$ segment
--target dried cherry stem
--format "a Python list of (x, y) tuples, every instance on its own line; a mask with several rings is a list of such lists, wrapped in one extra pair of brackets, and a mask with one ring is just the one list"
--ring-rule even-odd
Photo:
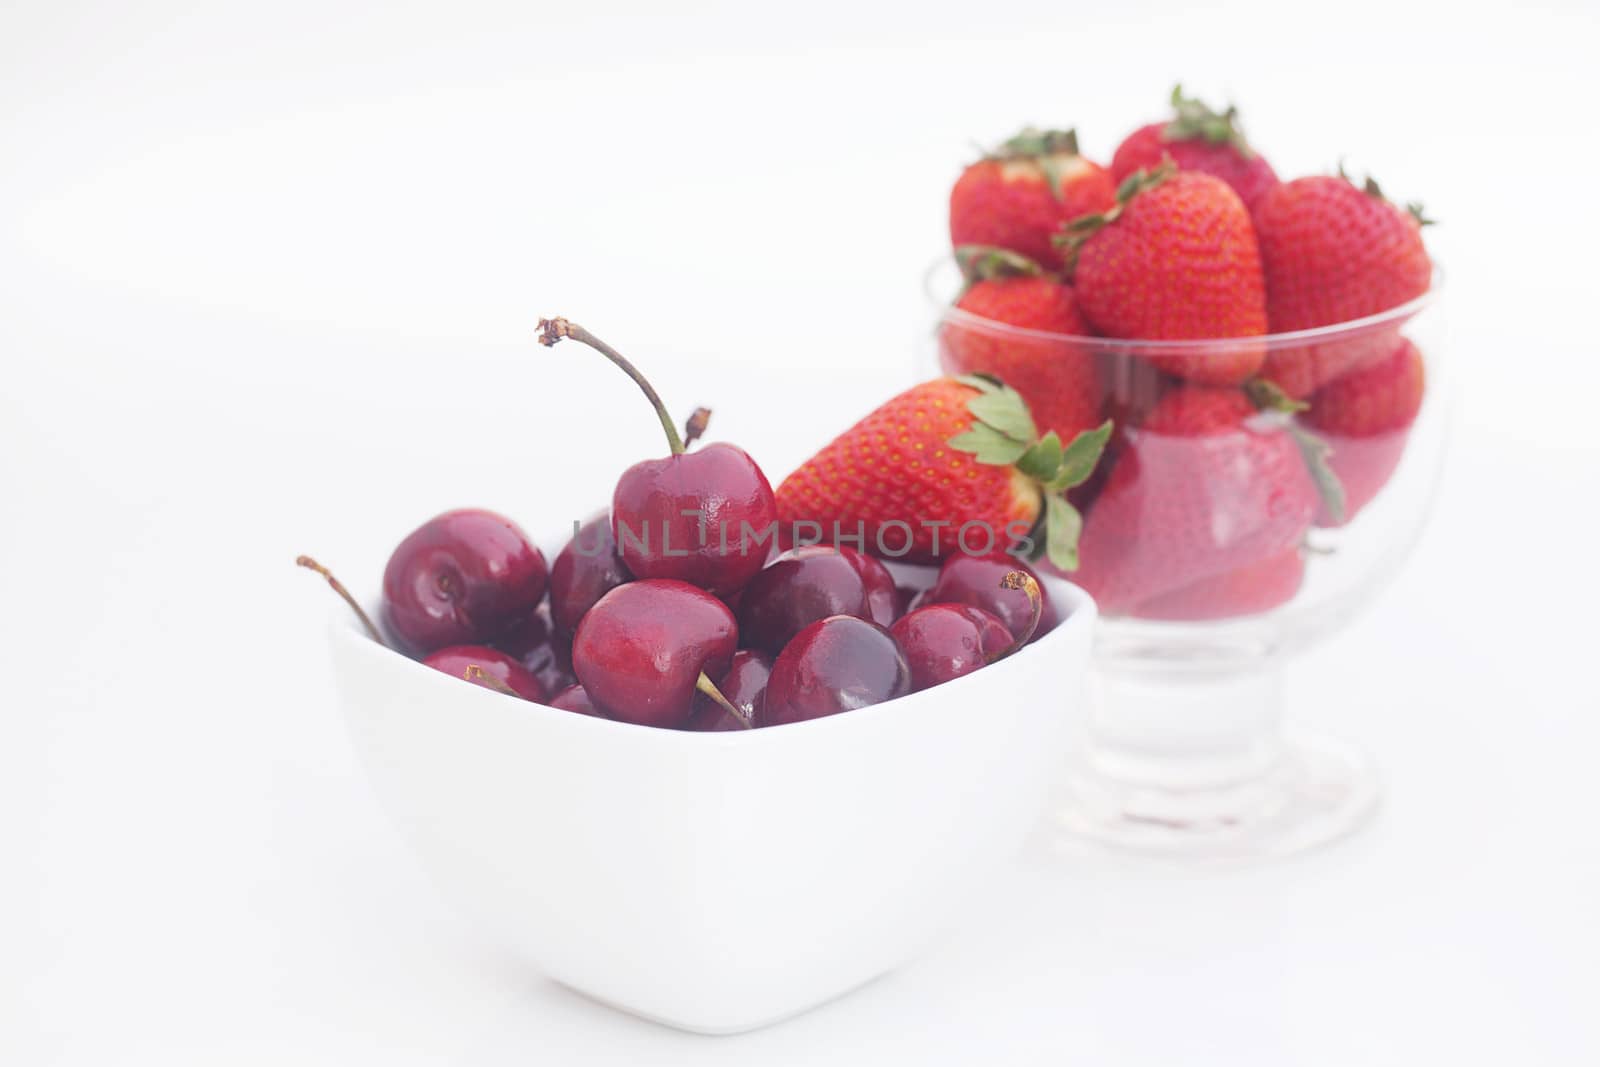
[(708, 676), (703, 671), (698, 677), (696, 685), (697, 690), (712, 699), (719, 707), (732, 716), (746, 729), (752, 728), (753, 724), (749, 716), (730, 702), (726, 698)]
[(378, 629), (358, 602), (347, 589), (329, 570), (308, 555), (299, 555), (296, 560), (297, 565), (313, 571), (325, 578), (329, 585), (354, 611), (373, 640), (387, 648), (387, 644)]
[(520, 699), (524, 698), (499, 678), (491, 674), (479, 665), (474, 663), (468, 665), (463, 673), (463, 678), (468, 681), (494, 691)]
[(1042, 619), (1044, 603), (1042, 593), (1037, 582), (1032, 576), (1021, 571), (1010, 571), (1003, 576), (999, 588), (1013, 590), (1022, 589), (1030, 600), (1030, 619), (1023, 632), (1015, 637), (1012, 643), (987, 661), (991, 664), (1007, 657), (1026, 645), (1033, 637)]
[(697, 407), (685, 424), (683, 436), (683, 442), (685, 449), (691, 447), (705, 432), (712, 414), (710, 409), (703, 407)]
[(655, 409), (668, 441), (672, 454), (677, 455), (684, 453), (685, 446), (662, 400), (653, 387), (634, 365), (613, 348), (590, 333), (586, 329), (563, 318), (558, 317), (549, 319), (540, 319), (538, 341), (547, 347), (553, 346), (562, 338), (571, 338), (599, 352), (626, 373), (644, 393)]

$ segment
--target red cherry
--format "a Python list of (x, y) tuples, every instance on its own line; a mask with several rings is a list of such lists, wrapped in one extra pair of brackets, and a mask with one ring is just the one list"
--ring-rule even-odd
[(534, 675), (509, 655), (486, 646), (460, 645), (437, 650), (421, 660), (429, 667), (487, 688), (542, 704), (547, 695), (544, 687)]
[[(716, 593), (729, 593), (740, 588), (761, 569), (777, 536), (777, 512), (773, 492), (765, 475), (748, 454), (729, 444), (717, 443), (690, 454), (654, 388), (623, 356), (578, 325), (559, 318), (540, 321), (540, 343), (549, 346), (568, 336), (598, 351), (630, 376), (654, 406), (672, 453), (667, 458), (643, 461), (626, 470), (616, 485), (612, 505), (612, 529), (626, 569), (636, 578), (683, 580)], [(690, 426), (690, 441), (702, 430), (710, 412), (700, 408)]]
[[(764, 696), (773, 661), (771, 656), (756, 650), (743, 649), (736, 652), (727, 671), (715, 680), (717, 687), (728, 701), (745, 713), (754, 727), (763, 725)], [(697, 696), (695, 709), (686, 726), (690, 730), (708, 732), (746, 729), (745, 725), (705, 695)]]
[(574, 684), (562, 690), (549, 700), (549, 706), (560, 709), (599, 718), (607, 718), (607, 716), (595, 706), (582, 686)]
[(486, 510), (465, 509), (447, 512), (428, 521), (404, 539), (389, 558), (383, 581), (383, 618), (388, 631), (403, 649), (419, 655), (445, 646), (486, 643), (534, 610), (545, 593), (548, 572), (544, 556), (512, 521)]
[(581, 619), (573, 642), (573, 666), (579, 680), (595, 705), (617, 720), (661, 727), (681, 727), (690, 715), (697, 690), (720, 697), (707, 675), (720, 675), (727, 670), (737, 646), (737, 626), (732, 614), (723, 602), (701, 589), (678, 580), (646, 579), (618, 586), (603, 596)]
[(972, 672), (1005, 652), (1013, 644), (1013, 636), (1001, 620), (988, 611), (966, 604), (943, 603), (921, 607), (896, 621), (889, 631), (904, 651), (910, 667), (912, 690), (920, 691)]
[[(933, 586), (914, 602), (913, 608), (940, 603), (963, 603), (984, 609), (1001, 620), (1014, 637), (1027, 632), (1033, 613), (1033, 604), (1027, 591), (1020, 587), (1005, 587), (1007, 573), (1017, 572), (1032, 578), (1037, 586), (1037, 575), (1028, 565), (1010, 555), (998, 553), (987, 556), (953, 555), (945, 561)], [(1043, 603), (1041, 619), (1031, 634), (1038, 637), (1056, 624), (1055, 611), (1040, 586), (1039, 593)]]
[(882, 563), (850, 548), (817, 545), (799, 548), (784, 554), (754, 577), (743, 591), (738, 614), (742, 644), (777, 655), (799, 631), (817, 620), (836, 615), (850, 615), (886, 626), (894, 619), (896, 595), (892, 577)]
[(566, 640), (552, 631), (547, 609), (542, 605), (539, 610), (513, 626), (492, 642), (491, 646), (513, 657), (538, 678), (548, 693), (555, 693), (574, 684), (575, 678), (570, 671), (570, 649)]
[(889, 631), (874, 623), (851, 616), (838, 615), (812, 623), (793, 638), (775, 661), (765, 694), (764, 723), (769, 726), (818, 718), (886, 701), (910, 692), (910, 671), (906, 658)]
[(609, 590), (632, 579), (616, 550), (609, 513), (602, 513), (575, 527), (573, 537), (556, 557), (552, 565), (549, 581), (551, 615), (556, 629), (569, 643), (581, 617)]

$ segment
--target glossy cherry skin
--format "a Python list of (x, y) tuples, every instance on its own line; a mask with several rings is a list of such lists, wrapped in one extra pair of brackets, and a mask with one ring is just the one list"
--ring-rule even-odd
[(382, 622), (398, 645), (414, 655), (453, 645), (486, 643), (534, 611), (546, 589), (548, 572), (545, 557), (512, 521), (486, 510), (466, 509), (447, 512), (428, 521), (404, 539), (390, 557), (383, 578)]
[(479, 645), (457, 645), (434, 651), (422, 660), (424, 664), (442, 672), (497, 692), (499, 688), (483, 680), (468, 677), (470, 667), (476, 666), (524, 699), (541, 703), (546, 700), (547, 691), (537, 678), (512, 657), (495, 649)]
[(895, 622), (889, 631), (902, 648), (910, 667), (912, 690), (920, 691), (975, 671), (1003, 652), (1013, 642), (1013, 636), (999, 618), (985, 610), (965, 604), (934, 604), (912, 611)]
[[(741, 649), (735, 653), (727, 671), (713, 679), (718, 689), (729, 702), (744, 711), (755, 728), (763, 725), (764, 697), (773, 662), (773, 658), (760, 650)], [(685, 729), (706, 732), (743, 730), (747, 728), (702, 692), (696, 698), (694, 710)]]
[(738, 612), (742, 645), (777, 655), (805, 626), (832, 615), (850, 615), (886, 626), (895, 619), (896, 593), (892, 578), (882, 563), (850, 548), (815, 545), (788, 551), (755, 576), (744, 589)]
[[(1025, 591), (1001, 588), (1001, 581), (1008, 572), (1019, 571), (1037, 578), (1037, 573), (1025, 562), (1003, 553), (986, 556), (954, 555), (945, 561), (933, 586), (919, 597), (912, 609), (939, 603), (963, 603), (984, 609), (998, 618), (1015, 637), (1025, 632), (1032, 615), (1031, 601)], [(1041, 636), (1055, 625), (1056, 617), (1048, 595), (1040, 582), (1043, 612), (1034, 636)]]
[(703, 672), (713, 679), (727, 671), (737, 645), (737, 626), (733, 614), (722, 601), (698, 587), (676, 580), (652, 579), (627, 583), (607, 592), (581, 620), (574, 639), (572, 660), (575, 673), (594, 704), (613, 719), (645, 725), (674, 728), (683, 726), (692, 712), (698, 677)]
[(765, 475), (749, 455), (732, 445), (719, 442), (682, 454), (638, 463), (623, 473), (615, 488), (612, 509), (613, 534), (625, 567), (634, 577), (681, 580), (719, 594), (731, 593), (746, 584), (764, 565), (776, 538), (777, 513), (773, 492)]
[(898, 697), (911, 691), (910, 669), (905, 656), (888, 630), (874, 623), (842, 614), (814, 622), (796, 635), (775, 660), (766, 690), (763, 719), (765, 725), (776, 725), (813, 719), (860, 708)]
[(607, 718), (607, 716), (595, 706), (582, 686), (574, 684), (558, 692), (548, 702), (548, 706), (598, 718)]
[(516, 659), (539, 679), (547, 692), (554, 693), (573, 685), (576, 680), (570, 669), (570, 650), (564, 640), (552, 631), (547, 608), (542, 605), (535, 613), (515, 624), (493, 641), (491, 646), (504, 652)]
[(572, 538), (557, 555), (552, 564), (549, 580), (551, 615), (555, 628), (569, 643), (582, 616), (608, 591), (632, 579), (616, 550), (609, 513), (603, 513), (576, 527)]

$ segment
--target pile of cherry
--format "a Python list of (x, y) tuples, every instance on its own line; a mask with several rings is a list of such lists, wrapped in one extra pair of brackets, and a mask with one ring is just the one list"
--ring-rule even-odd
[(380, 629), (330, 571), (306, 556), (296, 562), (322, 574), (358, 615), (371, 636), (443, 672), (506, 694), (577, 713), (656, 727), (717, 731), (793, 723), (857, 709), (950, 681), (1009, 655), (1054, 625), (1053, 612), (1031, 569), (1009, 555), (950, 556), (924, 591), (900, 586), (881, 561), (845, 546), (805, 545), (777, 554), (776, 540), (742, 535), (778, 530), (774, 491), (750, 455), (725, 442), (690, 450), (710, 415), (699, 409), (681, 436), (656, 392), (626, 359), (581, 327), (559, 318), (542, 322), (540, 341), (549, 346), (566, 337), (588, 344), (624, 370), (644, 390), (662, 423), (672, 454), (629, 467), (616, 484), (610, 511), (578, 525), (552, 565), (514, 522), (489, 511), (468, 508), (440, 514), (409, 534), (392, 553), (384, 573)]

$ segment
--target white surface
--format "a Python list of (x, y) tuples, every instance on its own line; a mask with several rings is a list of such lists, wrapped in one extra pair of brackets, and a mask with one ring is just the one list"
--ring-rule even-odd
[(752, 1030), (822, 1004), (903, 965), (954, 924), (979, 888), (1013, 860), (1039, 817), (1069, 751), (1072, 725), (1061, 704), (1082, 704), (1096, 612), (1086, 592), (1047, 577), (1045, 589), (1064, 621), (1025, 650), (972, 676), (867, 709), (771, 729), (704, 734), (652, 729), (535, 707), (457, 681), (373, 643), (346, 608), (331, 631), (335, 670), (349, 727), (378, 797), (451, 900), (476, 918), (485, 936), (539, 972), (605, 1003), (690, 1031), (719, 1035)]
[[(0, 746), (0, 1061), (7, 1064), (934, 1063), (1593, 1064), (1600, 1054), (1592, 991), (1600, 977), (1600, 722), (1594, 665), (1597, 344), (1592, 333), (1597, 160), (1587, 68), (1600, 29), (1592, 5), (1519, 5), (1514, 14), (1372, 3), (1303, 13), (1288, 5), (1038, 8), (979, 25), (971, 4), (879, 15), (858, 4), (761, 11), (742, 5), (621, 20), (602, 8), (377, 7), (9, 3), (0, 14), (0, 475), (5, 737)], [(380, 573), (368, 549), (449, 504), (500, 507), (530, 524), (588, 513), (625, 461), (659, 449), (652, 418), (609, 366), (529, 343), (534, 317), (558, 311), (584, 322), (655, 370), (671, 405), (715, 404), (714, 434), (746, 444), (779, 474), (844, 421), (899, 384), (925, 327), (918, 272), (940, 246), (943, 197), (970, 139), (995, 140), (1023, 121), (1077, 121), (1093, 154), (1154, 111), (1173, 77), (1241, 100), (1253, 135), (1289, 174), (1349, 160), (1444, 220), (1431, 239), (1450, 271), (1454, 353), (1465, 365), (1456, 448), (1436, 517), (1412, 564), (1361, 623), (1294, 665), (1290, 686), (1303, 719), (1369, 742), (1392, 782), (1386, 810), (1363, 838), (1291, 865), (1219, 876), (1162, 876), (1035, 853), (940, 951), (858, 994), (780, 1027), (736, 1039), (698, 1039), (625, 1018), (535, 977), (464, 932), (375, 809), (338, 721), (321, 639), (327, 592), (290, 562), (309, 550), (359, 584)]]

